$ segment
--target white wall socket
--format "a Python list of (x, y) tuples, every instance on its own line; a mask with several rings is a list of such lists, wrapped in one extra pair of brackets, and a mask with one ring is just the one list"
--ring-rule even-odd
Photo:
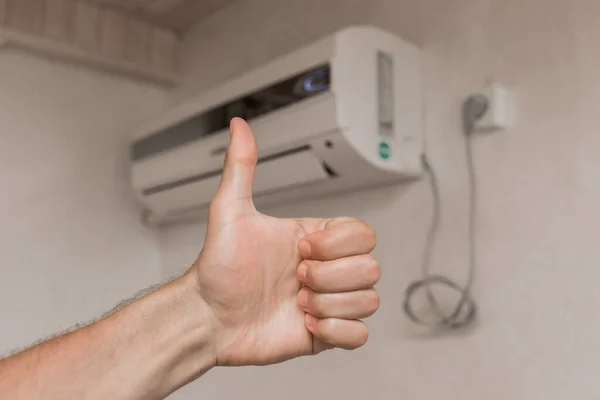
[(514, 96), (510, 90), (500, 85), (494, 84), (487, 86), (477, 93), (486, 97), (488, 101), (488, 105), (486, 113), (480, 119), (473, 124), (474, 132), (479, 133), (489, 133), (508, 129), (512, 127), (515, 123), (516, 114)]

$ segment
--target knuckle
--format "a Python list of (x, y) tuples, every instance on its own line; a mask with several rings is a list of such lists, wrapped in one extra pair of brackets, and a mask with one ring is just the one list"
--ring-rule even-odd
[(374, 236), (375, 234), (374, 230), (373, 230), (369, 224), (362, 220), (358, 219), (353, 219), (353, 222), (361, 229), (363, 233)]
[(373, 249), (376, 247), (377, 242), (377, 238), (375, 230), (371, 226), (365, 222), (361, 220), (355, 220), (356, 230), (357, 234), (361, 235), (365, 242), (368, 243), (370, 248)]
[(360, 222), (365, 233), (370, 237), (374, 239), (376, 238), (376, 234), (375, 231), (370, 225), (363, 221), (358, 221)]
[(370, 293), (369, 306), (369, 311), (370, 313), (374, 313), (379, 309), (380, 305), (380, 296), (378, 292), (374, 290), (373, 289)]
[(380, 264), (377, 259), (370, 254), (359, 256), (360, 267), (361, 281), (363, 285), (371, 287), (378, 283), (381, 277), (381, 268)]
[(365, 224), (365, 235), (370, 244), (373, 249), (376, 247), (377, 242), (377, 238), (376, 233), (372, 227), (368, 225)]
[(368, 268), (367, 266), (366, 274), (368, 281), (373, 285), (375, 285), (380, 280), (381, 276), (381, 266), (377, 259), (376, 260), (373, 256), (369, 255)]

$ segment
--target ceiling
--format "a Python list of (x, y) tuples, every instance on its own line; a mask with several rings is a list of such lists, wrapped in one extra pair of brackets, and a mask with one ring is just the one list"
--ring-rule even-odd
[(88, 0), (93, 2), (117, 8), (133, 14), (138, 17), (172, 30), (179, 33), (183, 33), (188, 30), (195, 24), (209, 16), (218, 10), (227, 6), (236, 0)]

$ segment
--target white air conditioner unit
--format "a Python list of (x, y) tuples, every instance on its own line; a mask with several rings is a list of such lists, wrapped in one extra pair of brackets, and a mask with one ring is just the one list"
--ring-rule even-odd
[(312, 198), (414, 178), (421, 174), (422, 128), (419, 52), (416, 48), (389, 33), (372, 27), (350, 27), (233, 79), (166, 111), (137, 132), (131, 148), (133, 188), (148, 214), (149, 221), (159, 223), (204, 216), (220, 181), (224, 156), (229, 140), (228, 126), (231, 118), (238, 116), (249, 121), (258, 142), (259, 157), (254, 186), (254, 200), (259, 209), (266, 205)]

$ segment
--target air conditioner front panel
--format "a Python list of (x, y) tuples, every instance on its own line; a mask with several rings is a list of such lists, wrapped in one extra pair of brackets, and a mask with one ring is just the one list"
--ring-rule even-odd
[[(260, 163), (256, 168), (253, 192), (259, 196), (273, 193), (296, 186), (301, 186), (331, 179), (326, 169), (321, 162), (311, 151), (308, 147), (293, 154)], [(183, 183), (178, 187), (166, 187), (160, 191), (144, 196), (144, 204), (157, 215), (165, 215), (182, 210), (206, 208), (214, 196), (219, 186), (221, 175), (217, 174), (193, 182)]]
[[(268, 156), (307, 144), (312, 138), (337, 129), (335, 98), (330, 92), (323, 94), (257, 119), (250, 124), (256, 137), (259, 150), (259, 157)], [(144, 160), (134, 162), (132, 166), (132, 183), (137, 192), (141, 192), (148, 188), (183, 179), (218, 169), (223, 165), (225, 152), (229, 141), (229, 134), (226, 129), (219, 133), (173, 149)]]

